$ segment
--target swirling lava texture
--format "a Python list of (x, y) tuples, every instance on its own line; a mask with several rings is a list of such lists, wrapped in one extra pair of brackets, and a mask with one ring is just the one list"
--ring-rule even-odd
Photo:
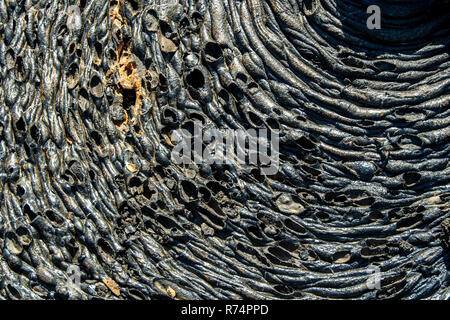
[[(221, 299), (264, 298), (301, 299), (334, 298), (379, 299), (449, 298), (450, 177), (449, 160), (450, 112), (449, 1), (295, 0), (130, 0), (108, 1), (0, 0), (0, 201), (0, 297), (40, 299)], [(175, 144), (170, 133), (177, 128), (192, 130), (194, 121), (201, 121), (205, 128), (234, 129), (265, 128), (280, 135), (279, 168), (275, 175), (264, 174), (259, 166), (237, 163), (176, 165), (170, 156)], [(366, 7), (375, 4), (381, 8), (381, 29), (368, 29)], [(375, 276), (382, 282), (369, 285)]]

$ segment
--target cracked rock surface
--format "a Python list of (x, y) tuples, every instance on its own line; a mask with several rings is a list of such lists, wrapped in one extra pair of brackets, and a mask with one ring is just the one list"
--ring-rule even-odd
[[(450, 237), (450, 170), (449, 165), (450, 107), (450, 1), (307, 0), (0, 0), (0, 299), (343, 299), (449, 299)], [(280, 136), (278, 173), (267, 175), (258, 166), (230, 161), (224, 164), (175, 164), (170, 156), (175, 146), (170, 133), (179, 128), (190, 131), (200, 121), (205, 128), (230, 129), (265, 129)], [(368, 30), (366, 8), (377, 4), (382, 12), (381, 29)], [(381, 280), (378, 286), (368, 285), (375, 275)]]

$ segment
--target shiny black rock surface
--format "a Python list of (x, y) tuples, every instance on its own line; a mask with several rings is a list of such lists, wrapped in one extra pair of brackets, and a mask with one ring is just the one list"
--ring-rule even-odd
[[(449, 181), (450, 99), (449, 1), (307, 0), (0, 0), (0, 299), (308, 299), (327, 298), (382, 299), (449, 299), (450, 195)], [(280, 136), (277, 173), (265, 174), (259, 166), (236, 162), (181, 165), (173, 162), (171, 132), (181, 128), (189, 130), (200, 121), (205, 128), (232, 129), (265, 129)], [(367, 8), (373, 4), (381, 8), (381, 29), (367, 27)]]

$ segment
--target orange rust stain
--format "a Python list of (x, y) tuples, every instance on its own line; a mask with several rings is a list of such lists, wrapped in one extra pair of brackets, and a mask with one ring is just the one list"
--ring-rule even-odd
[(169, 285), (166, 290), (167, 293), (170, 297), (175, 298), (176, 294), (176, 292), (173, 288), (172, 289)]

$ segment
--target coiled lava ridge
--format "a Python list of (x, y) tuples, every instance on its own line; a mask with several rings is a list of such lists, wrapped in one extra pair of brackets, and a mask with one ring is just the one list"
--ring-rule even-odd
[[(0, 0), (0, 204), (0, 297), (6, 299), (215, 299), (420, 298), (449, 299), (448, 278), (450, 234), (449, 203), (450, 72), (448, 15), (449, 1), (285, 0), (86, 1)], [(171, 161), (172, 142), (169, 133), (178, 128), (191, 129), (194, 121), (201, 121), (206, 128), (233, 129), (266, 128), (280, 135), (280, 167), (276, 175), (264, 175), (258, 167), (243, 164), (177, 165)], [(368, 30), (366, 8), (376, 3), (382, 9), (382, 29)], [(380, 271), (380, 288), (367, 286), (374, 268)], [(70, 286), (72, 266), (80, 269), (80, 287)], [(81, 16), (70, 6), (78, 6)]]

